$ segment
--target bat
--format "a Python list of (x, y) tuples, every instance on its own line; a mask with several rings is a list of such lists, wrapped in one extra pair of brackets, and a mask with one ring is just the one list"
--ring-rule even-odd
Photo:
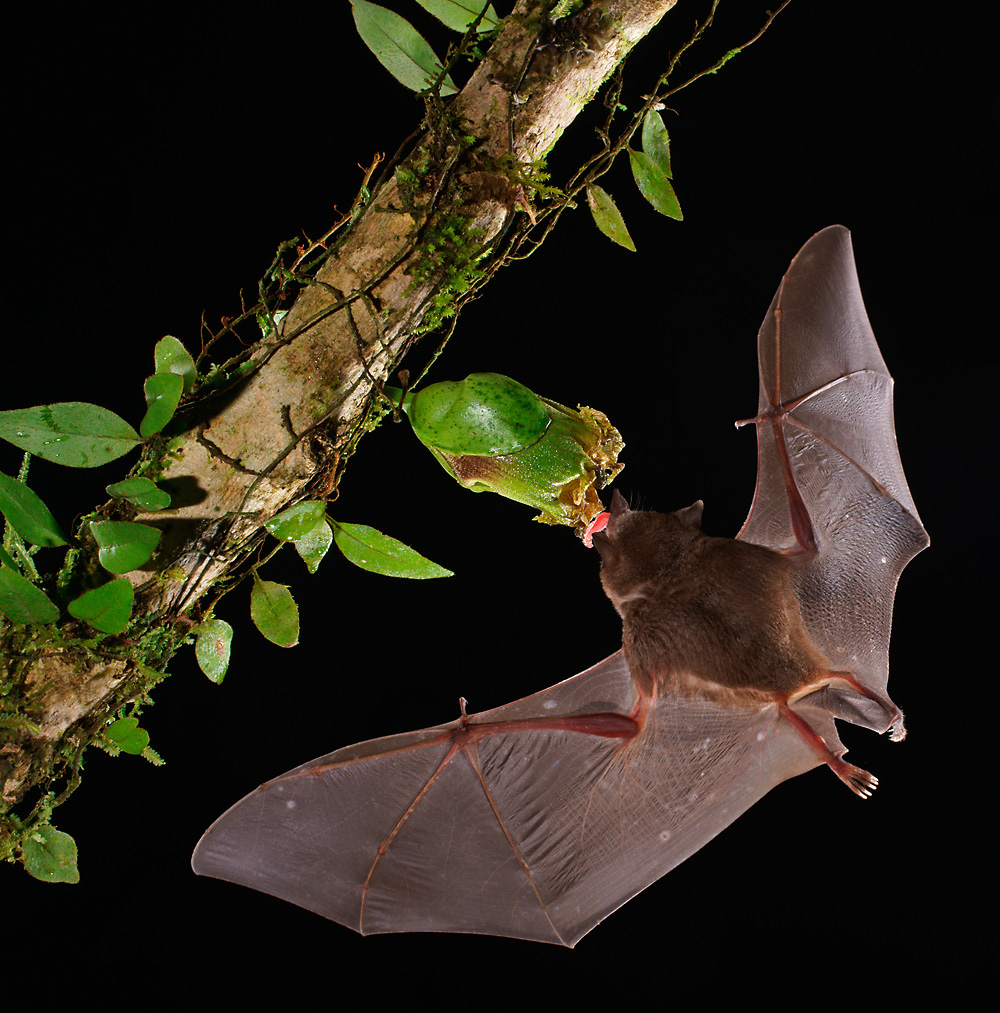
[(824, 763), (859, 797), (869, 797), (878, 779), (844, 760), (835, 719), (902, 739), (903, 715), (887, 695), (889, 634), (896, 581), (907, 562), (929, 544), (905, 481), (896, 446), (892, 412), (892, 384), (861, 301), (849, 231), (836, 225), (813, 235), (789, 265), (758, 334), (759, 397), (757, 427), (758, 478), (749, 516), (735, 540), (702, 533), (700, 502), (671, 514), (629, 509), (618, 493), (592, 528), (604, 589), (623, 621), (623, 649), (580, 674), (504, 707), (462, 716), (450, 723), (349, 746), (304, 764), (260, 786), (223, 814), (203, 835), (192, 857), (193, 870), (286, 899), (364, 934), (411, 931), (482, 932), (573, 946), (608, 915), (702, 847), (778, 783)]

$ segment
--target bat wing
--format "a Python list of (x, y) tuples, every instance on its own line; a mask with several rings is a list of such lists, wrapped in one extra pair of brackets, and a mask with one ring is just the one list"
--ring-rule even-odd
[[(843, 226), (831, 226), (814, 235), (795, 256), (772, 302), (758, 335), (760, 388), (757, 419), (758, 475), (753, 505), (738, 537), (802, 559), (797, 571), (802, 614), (812, 638), (836, 671), (850, 671), (861, 685), (885, 697), (888, 675), (888, 647), (895, 587), (905, 564), (930, 543), (908, 489), (896, 445), (892, 404), (892, 382), (866, 315), (855, 267), (850, 234)], [(851, 691), (826, 689), (815, 696), (838, 716), (881, 732), (886, 725), (883, 708)]]
[[(223, 814), (202, 837), (191, 861), (196, 872), (248, 886), (307, 908), (364, 934), (409, 931), (477, 932), (571, 945), (622, 904), (699, 849), (776, 784), (820, 762), (772, 706), (753, 712), (725, 709), (700, 698), (659, 696), (641, 729), (629, 716), (637, 697), (621, 651), (583, 673), (522, 700), (440, 726), (361, 743), (316, 759), (260, 787)], [(815, 729), (837, 741), (832, 721), (822, 710), (798, 708)]]

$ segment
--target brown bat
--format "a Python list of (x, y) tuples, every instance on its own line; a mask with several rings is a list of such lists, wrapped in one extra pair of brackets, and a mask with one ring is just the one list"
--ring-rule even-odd
[(701, 533), (701, 502), (671, 515), (629, 510), (617, 493), (593, 540), (602, 558), (602, 584), (623, 621), (623, 650), (579, 675), (512, 704), (435, 727), (344, 747), (265, 783), (223, 814), (202, 837), (192, 859), (194, 870), (281, 897), (365, 934), (407, 931), (479, 932), (572, 945), (610, 913), (694, 853), (779, 782), (825, 762), (858, 796), (869, 796), (878, 781), (844, 760), (834, 718), (903, 738), (902, 714), (887, 696), (888, 648), (894, 588), (905, 564), (929, 543), (902, 474), (892, 421), (892, 383), (866, 318), (847, 230), (835, 225), (813, 236), (791, 263), (760, 329), (758, 436), (758, 480), (750, 515), (735, 540)]

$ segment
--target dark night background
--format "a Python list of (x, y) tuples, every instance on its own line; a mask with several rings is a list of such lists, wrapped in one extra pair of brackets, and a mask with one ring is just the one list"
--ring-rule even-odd
[[(289, 904), (189, 873), (189, 852), (213, 818), (262, 781), (341, 744), (453, 718), (460, 694), (480, 711), (569, 676), (618, 648), (619, 623), (597, 584), (597, 561), (568, 532), (530, 523), (528, 508), (460, 490), (402, 426), (385, 425), (361, 445), (332, 512), (392, 533), (457, 573), (453, 579), (415, 584), (367, 575), (332, 553), (312, 578), (290, 549), (266, 566), (264, 576), (292, 585), (302, 616), (301, 646), (283, 652), (251, 628), (243, 589), (224, 599), (217, 614), (237, 627), (230, 670), (222, 688), (210, 684), (183, 650), (141, 721), (167, 766), (91, 752), (83, 785), (54, 818), (80, 845), (79, 886), (37, 884), (16, 868), (0, 868), (0, 896), (9, 938), (67, 978), (124, 975), (138, 957), (148, 989), (231, 987), (242, 978), (261, 992), (323, 984), (333, 1003), (351, 981), (391, 996), (419, 974), (423, 992), (467, 1003), (485, 974), (512, 992), (544, 995), (534, 976), (544, 974), (565, 1000), (569, 981), (624, 992), (652, 974), (718, 990), (797, 978), (805, 967), (819, 992), (859, 982), (870, 997), (935, 974), (965, 978), (977, 960), (962, 934), (979, 848), (970, 809), (980, 728), (991, 724), (963, 688), (986, 675), (969, 638), (974, 560), (985, 552), (989, 487), (975, 476), (986, 450), (972, 388), (985, 380), (985, 262), (975, 251), (986, 228), (986, 73), (969, 52), (952, 53), (940, 18), (900, 6), (793, 2), (759, 43), (676, 98), (668, 120), (683, 224), (661, 217), (638, 196), (624, 160), (602, 183), (616, 198), (640, 252), (627, 253), (598, 234), (585, 207), (569, 215), (538, 255), (504, 272), (464, 314), (435, 378), (495, 369), (558, 401), (602, 407), (628, 441), (618, 486), (634, 503), (669, 510), (703, 497), (708, 533), (735, 533), (750, 506), (755, 465), (752, 433), (731, 426), (756, 410), (755, 333), (788, 260), (813, 232), (836, 221), (851, 227), (869, 315), (896, 383), (897, 434), (912, 492), (935, 544), (905, 572), (896, 602), (891, 693), (906, 712), (910, 738), (902, 745), (847, 727), (851, 758), (881, 778), (876, 798), (863, 805), (823, 770), (782, 785), (701, 852), (604, 923), (574, 951), (482, 937), (361, 937)], [(95, 400), (137, 424), (155, 340), (171, 332), (197, 352), (199, 319), (234, 313), (241, 285), (252, 289), (281, 239), (320, 232), (352, 198), (373, 152), (393, 149), (420, 120), (420, 102), (390, 78), (355, 36), (347, 2), (285, 6), (146, 7), (135, 22), (85, 6), (51, 17), (35, 6), (10, 30), (5, 71), (8, 146), (6, 336), (3, 347), (4, 408), (67, 400)], [(682, 0), (629, 60), (624, 101), (633, 105), (708, 5)], [(68, 473), (39, 460), (30, 479), (65, 525), (122, 472)], [(766, 4), (722, 3), (716, 27), (682, 64), (691, 73), (756, 30)], [(555, 185), (592, 149), (595, 114), (584, 114), (550, 158)], [(446, 34), (416, 3), (395, 3), (442, 51)], [(0, 468), (10, 474), (20, 454), (3, 445)]]

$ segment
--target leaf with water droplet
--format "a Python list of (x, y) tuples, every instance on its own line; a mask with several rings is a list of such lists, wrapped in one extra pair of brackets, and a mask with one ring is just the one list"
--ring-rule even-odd
[(98, 467), (125, 454), (143, 441), (130, 425), (114, 413), (97, 405), (81, 402), (64, 402), (23, 409), (0, 411), (0, 437), (20, 448), (52, 462), (72, 467)]
[(192, 389), (196, 376), (196, 369), (194, 361), (190, 354), (181, 342), (175, 337), (171, 335), (165, 335), (156, 345), (154, 351), (155, 373), (174, 373), (180, 375), (183, 380), (183, 392), (188, 392)]
[(94, 521), (90, 523), (91, 532), (100, 547), (99, 558), (101, 565), (112, 573), (121, 574), (138, 568), (148, 561), (161, 537), (161, 531), (157, 528), (142, 523), (117, 521)]
[(127, 578), (119, 578), (86, 592), (67, 604), (67, 609), (71, 615), (86, 622), (95, 629), (108, 634), (118, 634), (124, 631), (129, 621), (134, 598), (134, 590)]
[(325, 521), (304, 536), (294, 541), (296, 550), (307, 566), (310, 573), (314, 575), (333, 541), (333, 531), (329, 523)]
[(0, 511), (21, 537), (32, 544), (44, 547), (49, 547), (68, 544), (66, 536), (49, 509), (37, 495), (21, 481), (0, 473)]
[(204, 674), (213, 682), (218, 684), (222, 682), (228, 668), (233, 632), (232, 626), (223, 620), (213, 618), (205, 621), (194, 630), (196, 637), (195, 651), (197, 663)]
[(423, 579), (452, 576), (453, 572), (431, 561), (400, 541), (369, 526), (335, 521), (333, 525), (335, 543), (347, 559), (361, 568), (387, 576)]
[(9, 566), (13, 562), (8, 555), (0, 569), (0, 613), (14, 623), (21, 624), (35, 623), (42, 624), (55, 622), (59, 615), (59, 610), (43, 591)]
[(184, 379), (181, 375), (171, 372), (158, 372), (144, 381), (144, 392), (147, 405), (147, 411), (140, 424), (140, 433), (144, 438), (148, 438), (163, 429), (173, 416), (183, 390)]
[(296, 541), (306, 535), (323, 522), (326, 506), (324, 501), (310, 500), (299, 503), (282, 511), (265, 522), (265, 528), (275, 537), (283, 541)]

